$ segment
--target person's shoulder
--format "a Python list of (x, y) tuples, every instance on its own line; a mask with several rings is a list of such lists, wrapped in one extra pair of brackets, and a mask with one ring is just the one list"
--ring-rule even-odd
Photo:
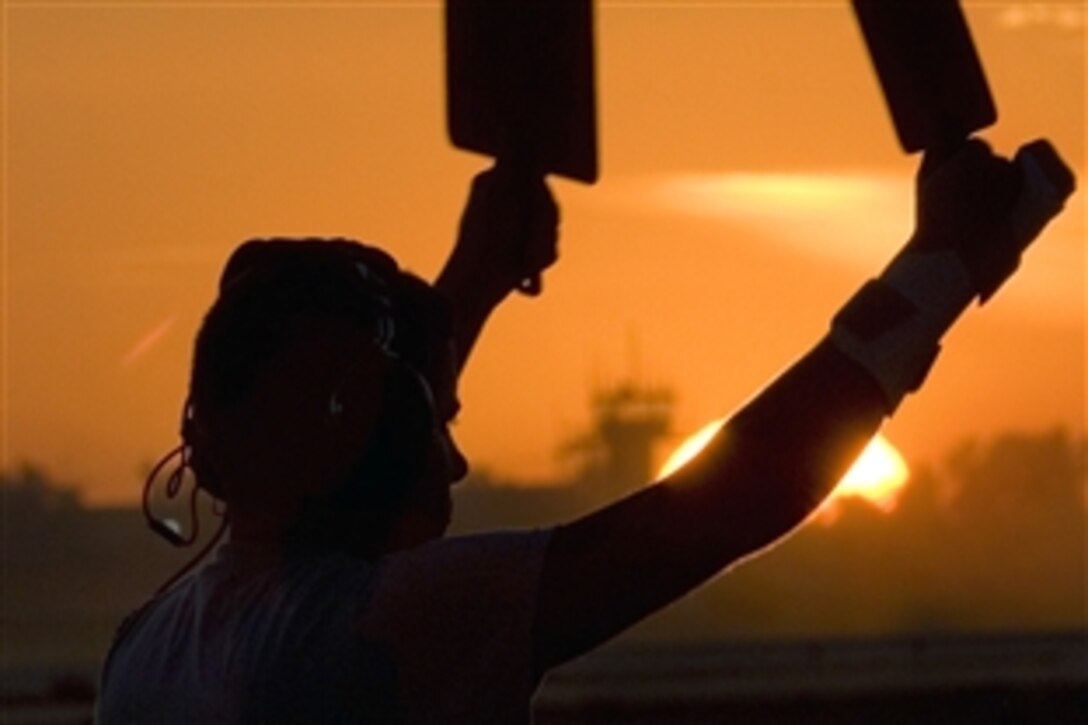
[(388, 554), (377, 562), (375, 591), (379, 599), (387, 603), (392, 602), (398, 607), (403, 603), (423, 601), (432, 597), (446, 599), (489, 597), (499, 592), (534, 591), (552, 530), (542, 530), (499, 532), (454, 537), (432, 541), (411, 549)]
[(498, 531), (437, 539), (407, 550), (391, 553), (379, 560), (379, 565), (383, 567), (408, 565), (417, 566), (431, 562), (446, 564), (464, 561), (475, 561), (481, 563), (489, 561), (519, 560), (540, 555), (546, 547), (552, 533), (552, 529), (534, 529), (530, 530)]

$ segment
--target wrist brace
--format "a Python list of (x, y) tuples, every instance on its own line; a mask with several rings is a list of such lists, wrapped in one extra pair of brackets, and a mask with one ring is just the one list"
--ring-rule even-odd
[(889, 415), (895, 411), (905, 395), (920, 387), (939, 352), (941, 337), (971, 302), (977, 291), (970, 274), (956, 253), (952, 249), (935, 252), (900, 254), (880, 277), (865, 284), (834, 317), (829, 339), (839, 350), (863, 367), (879, 385), (884, 395)]

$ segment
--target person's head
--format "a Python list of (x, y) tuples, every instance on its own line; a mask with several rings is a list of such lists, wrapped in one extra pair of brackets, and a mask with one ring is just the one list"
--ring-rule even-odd
[(465, 462), (449, 436), (448, 425), (458, 408), (450, 316), (445, 300), (425, 282), (401, 270), (385, 252), (346, 240), (281, 240), (248, 241), (234, 252), (222, 275), (218, 297), (206, 316), (195, 343), (185, 437), (199, 485), (228, 504), (236, 533), (278, 539), (291, 547), (344, 550), (366, 556), (443, 535), (450, 516), (449, 486), (466, 474)]

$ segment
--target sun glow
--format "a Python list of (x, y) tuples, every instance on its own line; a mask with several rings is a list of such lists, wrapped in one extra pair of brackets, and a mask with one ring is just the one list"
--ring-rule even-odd
[(896, 504), (899, 493), (908, 480), (909, 470), (904, 460), (897, 450), (882, 435), (877, 435), (870, 443), (837, 486), (834, 493), (835, 497), (858, 496), (864, 498), (877, 507), (886, 512), (893, 510)]
[[(823, 508), (822, 514), (833, 520), (836, 515), (834, 504), (835, 500), (847, 497), (860, 497), (885, 513), (894, 510), (899, 494), (909, 478), (909, 470), (903, 457), (885, 437), (878, 434), (872, 440), (836, 487), (830, 498)], [(725, 423), (725, 418), (711, 422), (689, 437), (669, 456), (659, 473), (659, 479), (667, 477), (698, 455)]]
[(658, 473), (658, 480), (666, 478), (694, 458), (710, 441), (726, 422), (725, 417), (710, 422), (682, 442), (669, 456)]

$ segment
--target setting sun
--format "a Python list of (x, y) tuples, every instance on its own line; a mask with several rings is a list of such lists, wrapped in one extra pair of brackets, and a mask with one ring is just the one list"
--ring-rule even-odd
[(900, 491), (907, 481), (909, 474), (908, 467), (899, 452), (881, 435), (877, 435), (870, 443), (839, 484), (835, 490), (833, 497), (858, 496), (866, 499), (881, 510), (888, 511), (893, 509)]
[[(863, 498), (882, 511), (889, 512), (894, 509), (898, 495), (909, 478), (909, 470), (902, 456), (886, 438), (878, 434), (873, 439), (834, 490), (828, 502), (832, 503), (835, 499), (851, 496)], [(658, 478), (666, 478), (696, 456), (708, 443), (725, 422), (725, 418), (712, 421), (681, 443), (661, 467)], [(828, 510), (833, 507), (824, 506), (824, 512), (834, 513)]]

